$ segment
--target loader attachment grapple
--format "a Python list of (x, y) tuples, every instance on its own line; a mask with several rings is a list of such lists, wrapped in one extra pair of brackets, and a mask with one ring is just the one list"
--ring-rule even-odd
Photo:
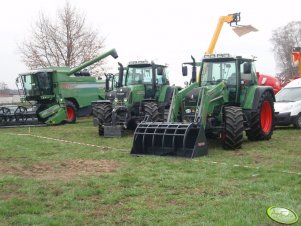
[(174, 156), (191, 158), (201, 156), (209, 154), (208, 153), (207, 143), (203, 127), (200, 123), (190, 123), (186, 124), (182, 123), (176, 123), (150, 122), (141, 122), (137, 127), (134, 134), (133, 146), (130, 154), (143, 155), (151, 155), (170, 156)]

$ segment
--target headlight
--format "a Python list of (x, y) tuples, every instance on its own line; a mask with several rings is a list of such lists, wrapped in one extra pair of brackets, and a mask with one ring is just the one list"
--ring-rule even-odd
[(124, 98), (124, 102), (127, 102), (127, 98)]
[(188, 114), (190, 114), (191, 113), (191, 109), (187, 109), (184, 111)]

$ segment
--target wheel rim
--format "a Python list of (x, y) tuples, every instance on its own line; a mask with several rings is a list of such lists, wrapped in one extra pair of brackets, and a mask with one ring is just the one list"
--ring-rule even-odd
[(264, 101), (262, 106), (261, 109), (261, 127), (264, 133), (269, 133), (272, 127), (272, 109), (270, 103), (268, 101)]
[(74, 119), (75, 113), (73, 109), (73, 108), (68, 106), (67, 109), (67, 119), (68, 121), (72, 121)]

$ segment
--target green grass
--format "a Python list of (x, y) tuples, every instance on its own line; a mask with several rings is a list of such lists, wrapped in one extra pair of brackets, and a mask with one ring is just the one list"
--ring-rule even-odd
[[(209, 156), (192, 159), (151, 156), (136, 157), (129, 155), (132, 143), (131, 133), (122, 138), (102, 138), (98, 136), (96, 128), (92, 126), (92, 118), (85, 118), (73, 125), (69, 125), (49, 127), (0, 129), (0, 225), (195, 225), (266, 225), (277, 225), (266, 216), (266, 209), (271, 206), (281, 206), (291, 208), (301, 215), (301, 175), (286, 173), (282, 171), (301, 172), (301, 131), (290, 128), (275, 130), (271, 141), (249, 142), (246, 138), (240, 151), (224, 151), (219, 143), (213, 140), (209, 141)], [(99, 160), (104, 168), (93, 171), (93, 164)], [(76, 142), (70, 143), (44, 138), (53, 138)], [(84, 166), (84, 161), (91, 162), (91, 166)], [(84, 144), (93, 144), (100, 147), (92, 147)]]

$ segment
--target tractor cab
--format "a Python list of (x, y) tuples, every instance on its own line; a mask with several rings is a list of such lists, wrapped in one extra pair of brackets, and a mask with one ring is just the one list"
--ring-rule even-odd
[(166, 71), (166, 66), (153, 63), (154, 62), (142, 61), (131, 61), (128, 66), (126, 73), (125, 82), (125, 86), (135, 86), (135, 87), (139, 86), (144, 89), (139, 92), (141, 96), (142, 92), (145, 99), (158, 99), (159, 88), (163, 85), (167, 85), (169, 83), (167, 78)]
[(227, 94), (228, 98), (228, 102), (233, 103), (243, 103), (246, 92), (250, 86), (257, 84), (257, 80), (255, 67), (252, 59), (248, 59), (240, 57), (232, 57), (228, 54), (218, 54), (216, 55), (212, 54), (210, 55), (205, 55), (202, 66), (200, 74), (200, 87), (208, 86), (208, 88), (213, 88), (223, 82), (226, 86)]
[(17, 80), (18, 83), (21, 83), (24, 91), (24, 94), (26, 98), (26, 100), (30, 101), (33, 100), (35, 101), (49, 98), (49, 96), (53, 97), (54, 93), (53, 92), (52, 73), (54, 72), (50, 71), (46, 70), (47, 71), (40, 71), (23, 74), (21, 74)]

